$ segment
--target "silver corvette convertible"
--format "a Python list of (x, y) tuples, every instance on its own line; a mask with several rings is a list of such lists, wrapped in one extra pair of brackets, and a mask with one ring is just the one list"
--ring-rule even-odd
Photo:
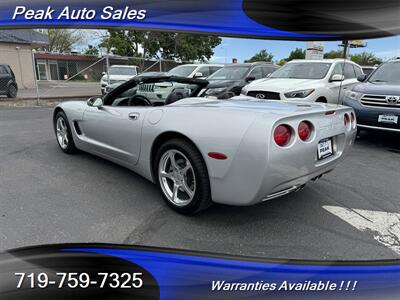
[[(275, 198), (299, 190), (307, 183), (333, 170), (353, 144), (356, 132), (356, 122), (353, 110), (349, 107), (315, 103), (303, 103), (263, 100), (245, 96), (224, 100), (196, 97), (209, 83), (205, 80), (163, 76), (147, 77), (139, 76), (119, 86), (102, 98), (94, 97), (85, 102), (76, 101), (60, 103), (54, 110), (54, 127), (58, 144), (64, 153), (72, 153), (80, 150), (94, 154), (133, 170), (158, 185), (163, 197), (172, 208), (183, 214), (194, 214), (206, 208), (213, 202), (235, 205), (250, 205)], [(155, 101), (147, 99), (142, 93), (138, 93), (140, 86), (169, 81), (180, 85), (166, 97), (165, 93)]]

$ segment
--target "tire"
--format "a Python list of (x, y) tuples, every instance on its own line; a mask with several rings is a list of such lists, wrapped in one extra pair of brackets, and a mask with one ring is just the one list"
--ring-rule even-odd
[[(193, 144), (186, 140), (182, 139), (173, 139), (163, 144), (157, 152), (154, 167), (154, 172), (159, 189), (164, 199), (169, 206), (180, 214), (189, 215), (193, 215), (208, 208), (212, 203), (210, 186), (208, 173), (206, 165), (200, 152)], [(175, 168), (172, 161), (171, 156), (174, 156)]]
[(59, 111), (56, 115), (54, 119), (54, 128), (57, 142), (60, 148), (64, 153), (71, 154), (75, 153), (78, 151), (75, 145), (73, 140), (72, 133), (66, 114), (62, 111)]
[(10, 84), (10, 85), (7, 92), (7, 97), (10, 98), (16, 98), (17, 96), (18, 91), (16, 86), (14, 84)]

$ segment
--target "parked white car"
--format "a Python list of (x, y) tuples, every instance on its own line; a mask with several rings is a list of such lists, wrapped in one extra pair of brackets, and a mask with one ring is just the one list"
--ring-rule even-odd
[(267, 78), (255, 81), (249, 84), (242, 89), (242, 94), (255, 97), (260, 99), (283, 100), (299, 100), (313, 102), (320, 102), (341, 104), (346, 90), (350, 90), (354, 85), (358, 83), (357, 76), (364, 74), (361, 67), (355, 63), (348, 60), (340, 59), (327, 59), (323, 60), (295, 60), (291, 61), (273, 73)]
[(219, 64), (184, 64), (186, 65), (181, 65), (176, 67), (172, 69), (168, 72), (169, 75), (190, 78), (205, 78), (209, 76), (215, 72), (223, 67), (223, 65)]
[(106, 93), (106, 89), (107, 85), (116, 83), (120, 84), (129, 80), (138, 75), (138, 66), (132, 65), (113, 65), (109, 68), (108, 73), (108, 77), (106, 72), (103, 72), (103, 75), (101, 79), (101, 91), (103, 95)]

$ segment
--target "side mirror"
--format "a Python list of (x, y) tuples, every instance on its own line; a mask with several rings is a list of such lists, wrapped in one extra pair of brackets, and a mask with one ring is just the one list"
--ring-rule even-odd
[(330, 81), (333, 82), (339, 82), (344, 80), (344, 75), (340, 74), (336, 74), (332, 75), (332, 76)]
[(103, 106), (103, 99), (100, 97), (91, 97), (89, 100), (88, 98), (87, 105), (91, 107), (95, 107), (99, 108)]
[(255, 76), (249, 76), (247, 77), (246, 78), (246, 82), (250, 82), (255, 80), (256, 79)]
[(268, 73), (266, 76), (266, 78), (269, 78), (270, 77), (272, 73)]
[(203, 77), (203, 73), (200, 72), (196, 72), (193, 77), (194, 78), (198, 78)]
[(102, 72), (102, 74), (103, 76), (107, 74), (106, 72)]
[(362, 75), (358, 75), (357, 78), (358, 81), (363, 82), (366, 80), (367, 76), (366, 74), (360, 74)]

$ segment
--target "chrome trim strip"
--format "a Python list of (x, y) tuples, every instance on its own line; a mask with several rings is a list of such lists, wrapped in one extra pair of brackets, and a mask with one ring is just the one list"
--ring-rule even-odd
[(385, 131), (400, 132), (400, 129), (388, 128), (378, 127), (374, 126), (364, 125), (357, 124), (357, 127), (371, 129), (373, 129)]
[(269, 195), (264, 199), (261, 201), (264, 201), (271, 200), (271, 199), (286, 195), (297, 190), (301, 188), (301, 185), (295, 185), (285, 190), (274, 193)]

